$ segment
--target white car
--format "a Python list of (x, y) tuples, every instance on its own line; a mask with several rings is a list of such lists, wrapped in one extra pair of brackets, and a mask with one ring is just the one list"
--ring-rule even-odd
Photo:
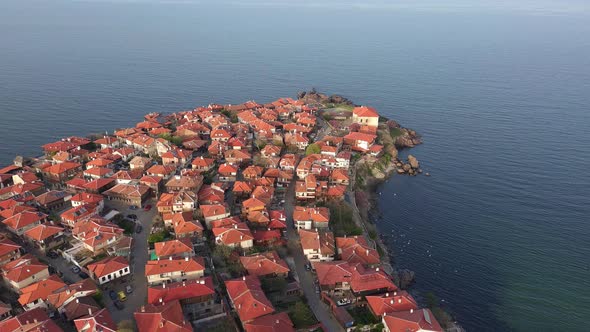
[(337, 305), (340, 306), (342, 306), (350, 304), (352, 302), (347, 298), (343, 298), (345, 299), (341, 299), (337, 301)]

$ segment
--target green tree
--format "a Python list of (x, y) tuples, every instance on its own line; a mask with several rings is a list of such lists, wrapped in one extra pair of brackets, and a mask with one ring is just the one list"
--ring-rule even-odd
[(296, 328), (300, 328), (312, 325), (316, 323), (317, 321), (313, 313), (307, 305), (300, 301), (297, 301), (289, 314)]
[(317, 154), (318, 154), (321, 152), (321, 148), (318, 144), (314, 143), (311, 144), (310, 143), (306, 149), (306, 155)]
[(117, 332), (131, 332), (135, 331), (136, 327), (134, 321), (132, 320), (123, 320), (117, 324)]

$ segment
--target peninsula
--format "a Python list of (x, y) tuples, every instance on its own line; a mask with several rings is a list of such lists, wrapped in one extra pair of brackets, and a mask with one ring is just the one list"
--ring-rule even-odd
[(367, 211), (377, 206), (371, 198), (372, 187), (392, 174), (416, 175), (422, 173), (418, 160), (410, 155), (406, 161), (398, 159), (397, 150), (422, 143), (417, 133), (383, 117), (372, 107), (354, 105), (349, 99), (309, 91), (263, 104), (252, 101), (231, 105), (213, 104), (171, 114), (149, 113), (133, 127), (117, 129), (112, 134), (68, 137), (42, 146), (44, 155), (36, 158), (19, 157), (0, 170), (0, 266), (3, 282), (0, 286), (0, 330), (47, 331), (313, 331), (441, 331), (452, 327), (447, 316), (434, 308), (422, 307), (406, 289), (414, 279), (412, 271), (393, 269), (388, 251)]

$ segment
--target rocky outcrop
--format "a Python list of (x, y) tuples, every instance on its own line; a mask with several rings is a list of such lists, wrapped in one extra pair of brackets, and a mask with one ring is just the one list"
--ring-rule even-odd
[(412, 155), (408, 155), (408, 162), (411, 167), (412, 168), (417, 170), (418, 168), (419, 170), (419, 163), (417, 159), (413, 156)]
[(394, 273), (394, 278), (400, 289), (406, 289), (415, 282), (415, 272), (408, 269), (399, 269), (401, 270), (396, 270)]
[(406, 128), (399, 128), (401, 134), (395, 137), (394, 144), (396, 147), (401, 149), (406, 148), (410, 148), (422, 143), (422, 140), (418, 134), (413, 130)]
[(316, 91), (313, 89), (308, 92), (302, 91), (297, 94), (297, 98), (309, 104), (340, 104), (353, 105), (352, 101), (342, 96), (338, 95), (333, 95), (329, 96), (325, 94)]
[(406, 163), (397, 158), (395, 158), (394, 163), (396, 170), (398, 174), (406, 174), (414, 176), (420, 173), (422, 173), (422, 171), (419, 167), (419, 161), (414, 156), (410, 155), (408, 157), (408, 162)]

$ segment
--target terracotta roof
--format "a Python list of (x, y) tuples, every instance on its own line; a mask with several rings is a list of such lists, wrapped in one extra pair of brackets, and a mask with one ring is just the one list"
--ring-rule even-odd
[(343, 261), (335, 261), (331, 262), (319, 262), (314, 264), (320, 285), (334, 287), (334, 285), (342, 283), (349, 283), (351, 288), (355, 292), (361, 292), (386, 289), (389, 291), (395, 291), (397, 288), (389, 276), (378, 268), (374, 269), (365, 268), (360, 264), (353, 264)]
[(368, 134), (357, 132), (352, 132), (343, 137), (345, 138), (344, 139), (357, 141), (361, 141), (370, 142), (368, 143), (374, 142), (374, 141), (377, 137), (376, 135)]
[(90, 272), (94, 274), (97, 278), (101, 278), (101, 277), (122, 269), (129, 266), (129, 262), (123, 257), (119, 256), (113, 257), (108, 257), (97, 262), (88, 265), (87, 267)]
[(137, 326), (138, 332), (192, 332), (191, 324), (184, 319), (182, 309), (179, 301), (173, 301), (159, 305), (149, 305), (143, 306), (137, 311), (134, 314), (135, 321)]
[(59, 175), (74, 169), (81, 167), (81, 164), (74, 162), (62, 162), (64, 163), (60, 163), (56, 164), (44, 169), (43, 172), (51, 174)]
[(371, 107), (365, 106), (361, 106), (359, 107), (355, 107), (353, 110), (353, 114), (354, 114), (360, 117), (379, 117), (379, 115), (375, 109)]
[(64, 231), (64, 228), (47, 224), (42, 224), (32, 228), (28, 230), (24, 233), (25, 236), (36, 241), (43, 241), (51, 236)]
[(420, 309), (416, 310), (386, 313), (383, 317), (383, 322), (390, 332), (422, 331), (425, 332), (442, 332), (443, 330), (437, 320), (429, 309)]
[(74, 320), (74, 324), (78, 331), (92, 331), (113, 332), (117, 331), (117, 326), (114, 322), (108, 310), (105, 308), (97, 311), (93, 311), (91, 315)]
[(199, 279), (196, 279), (148, 287), (148, 303), (156, 305), (157, 304), (166, 303), (177, 300), (181, 300), (205, 296), (212, 296), (215, 292), (215, 287), (211, 277), (207, 276)]
[(74, 298), (95, 294), (98, 290), (96, 284), (90, 279), (83, 279), (73, 284), (68, 285), (56, 291), (52, 294), (47, 297), (47, 302), (53, 306), (53, 307), (58, 308), (68, 301)]
[(216, 239), (216, 243), (221, 244), (227, 245), (238, 244), (243, 241), (252, 240), (253, 236), (249, 228), (245, 223), (239, 223), (229, 227), (225, 227), (213, 228), (212, 231)]
[(295, 330), (292, 322), (286, 312), (281, 312), (276, 314), (262, 316), (255, 319), (249, 322), (244, 324), (244, 328), (246, 332), (294, 332)]
[(363, 236), (355, 236), (351, 237), (336, 237), (336, 245), (342, 259), (347, 261), (350, 263), (359, 263), (371, 265), (372, 264), (378, 264), (380, 261), (380, 256), (376, 249), (369, 246), (366, 240)]
[(4, 220), (2, 222), (9, 227), (13, 229), (17, 230), (43, 220), (48, 216), (40, 212), (28, 211), (24, 211), (14, 216)]
[(21, 305), (26, 305), (36, 300), (45, 301), (49, 295), (66, 285), (57, 275), (52, 275), (48, 278), (21, 289), (21, 294), (18, 300)]
[(141, 197), (147, 193), (151, 189), (144, 185), (118, 184), (103, 193), (105, 195), (114, 194), (137, 198)]
[(145, 269), (145, 275), (147, 276), (180, 271), (188, 272), (203, 271), (205, 267), (204, 259), (201, 257), (191, 257), (189, 258), (176, 258), (159, 260), (147, 261)]
[(43, 308), (36, 308), (29, 311), (26, 311), (16, 316), (0, 322), (0, 331), (37, 332), (63, 332), (63, 330), (54, 322), (47, 315)]
[(396, 291), (378, 295), (372, 296), (366, 296), (366, 299), (371, 310), (376, 316), (380, 316), (387, 313), (398, 311), (408, 311), (412, 309), (416, 310), (418, 307), (417, 303), (411, 295), (407, 292), (402, 290), (403, 291)]
[(314, 208), (310, 207), (295, 206), (293, 213), (293, 219), (295, 222), (300, 221), (326, 222), (329, 222), (330, 216), (330, 212), (328, 208), (324, 207), (318, 207)]
[(187, 238), (182, 238), (184, 239), (170, 240), (171, 241), (158, 242), (154, 244), (156, 256), (160, 258), (165, 258), (170, 256), (174, 256), (181, 255), (187, 253), (194, 253), (193, 247), (191, 241)]
[(63, 309), (65, 315), (68, 320), (73, 320), (88, 315), (92, 312), (97, 312), (101, 310), (101, 308), (95, 300), (90, 296), (83, 296), (85, 297), (80, 297), (73, 300), (64, 305)]
[(79, 193), (75, 195), (69, 200), (72, 202), (79, 202), (83, 204), (98, 204), (105, 199), (104, 198), (103, 196), (99, 194), (87, 193)]
[(261, 288), (260, 282), (256, 276), (246, 276), (238, 279), (230, 280), (225, 281), (226, 289), (235, 309), (237, 312), (240, 319), (243, 323), (250, 321), (258, 317), (273, 313), (274, 312), (274, 308), (264, 293)]
[(319, 233), (315, 231), (300, 229), (299, 232), (301, 245), (304, 250), (309, 249), (319, 251), (323, 255), (334, 255), (335, 253), (334, 237), (332, 232), (323, 232)]
[(201, 205), (200, 208), (202, 213), (205, 218), (210, 217), (226, 214), (228, 210), (225, 205), (219, 204), (215, 204), (211, 205)]
[(35, 197), (35, 200), (41, 205), (46, 205), (57, 201), (62, 200), (67, 196), (69, 195), (69, 193), (62, 191), (52, 190), (45, 193), (39, 195)]
[(244, 256), (240, 257), (240, 261), (244, 267), (248, 272), (249, 275), (258, 276), (262, 276), (271, 274), (275, 273), (280, 274), (288, 273), (290, 270), (287, 265), (278, 255), (274, 250), (269, 252), (262, 253), (252, 256)]
[(0, 241), (0, 257), (1, 257), (12, 252), (17, 251), (21, 248), (21, 246), (8, 239), (4, 239)]
[(45, 270), (48, 270), (48, 266), (38, 261), (36, 257), (35, 257), (30, 254), (23, 255), (19, 258), (9, 262), (2, 266), (3, 275), (5, 279), (15, 282), (20, 282), (27, 279), (32, 276), (40, 273)]

